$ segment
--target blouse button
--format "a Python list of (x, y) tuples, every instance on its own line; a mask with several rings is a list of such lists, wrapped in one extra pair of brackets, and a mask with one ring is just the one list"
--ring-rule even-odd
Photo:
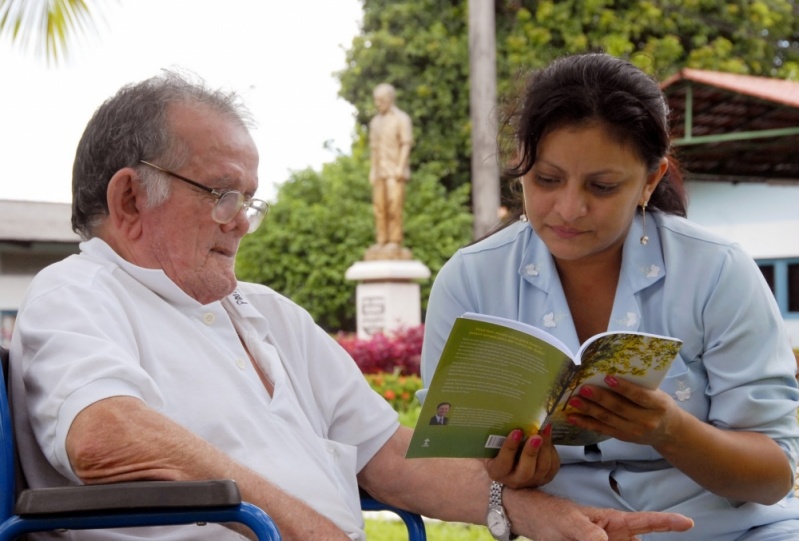
[(203, 319), (204, 323), (208, 325), (212, 325), (215, 321), (215, 319), (216, 319), (214, 314), (209, 312), (209, 313), (204, 314)]
[(245, 361), (241, 358), (237, 358), (235, 362), (235, 363), (238, 368), (242, 370), (244, 369), (246, 365)]

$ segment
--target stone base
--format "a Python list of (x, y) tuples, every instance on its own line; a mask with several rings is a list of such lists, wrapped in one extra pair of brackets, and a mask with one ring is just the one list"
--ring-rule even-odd
[(399, 260), (412, 260), (413, 256), (411, 250), (395, 243), (389, 243), (385, 244), (375, 244), (366, 250), (363, 260), (368, 261)]
[(430, 270), (418, 260), (383, 260), (357, 262), (346, 271), (345, 278), (359, 282), (356, 288), (356, 305), (357, 336), (362, 339), (367, 339), (376, 334), (390, 334), (400, 329), (414, 327), (421, 324), (420, 285), (413, 280), (430, 278)]

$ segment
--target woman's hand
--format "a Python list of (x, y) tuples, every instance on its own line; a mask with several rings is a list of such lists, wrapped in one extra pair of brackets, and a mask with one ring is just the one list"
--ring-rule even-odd
[(610, 389), (589, 385), (584, 385), (569, 403), (576, 411), (568, 415), (567, 420), (576, 426), (596, 431), (627, 442), (650, 445), (671, 464), (707, 490), (728, 499), (771, 505), (782, 499), (791, 489), (793, 474), (789, 461), (780, 445), (766, 434), (743, 430), (724, 430), (702, 421), (681, 409), (667, 393), (659, 390), (650, 390), (619, 378), (607, 376), (605, 380)]
[(622, 441), (652, 446), (656, 448), (669, 441), (672, 424), (678, 422), (684, 413), (667, 393), (659, 390), (650, 390), (641, 386), (613, 376), (606, 376), (605, 381), (611, 390), (592, 385), (585, 385), (581, 387), (576, 396), (569, 401), (569, 405), (576, 410), (567, 417), (567, 421), (577, 426), (605, 434)]
[(485, 461), (487, 472), (493, 480), (498, 481), (511, 488), (532, 488), (543, 485), (551, 481), (559, 470), (560, 466), (559, 456), (552, 443), (551, 434), (551, 425), (546, 425), (539, 435), (533, 435), (525, 441), (523, 437), (523, 431), (519, 429), (513, 430), (506, 439), (496, 457)]

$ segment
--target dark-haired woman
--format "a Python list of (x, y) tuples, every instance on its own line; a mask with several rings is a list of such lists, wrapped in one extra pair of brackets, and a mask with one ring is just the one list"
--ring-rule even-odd
[[(551, 332), (573, 349), (598, 332), (623, 329), (675, 336), (683, 340), (681, 352), (660, 389), (651, 391), (610, 375), (606, 380), (612, 390), (585, 385), (571, 404), (580, 412), (570, 417), (572, 424), (606, 433), (613, 439), (588, 447), (557, 447), (561, 470), (542, 489), (587, 505), (624, 509), (679, 512), (694, 519), (695, 527), (687, 533), (655, 535), (657, 540), (799, 540), (799, 503), (792, 491), (798, 449), (796, 365), (777, 305), (756, 264), (738, 245), (710, 233), (686, 219), (686, 199), (679, 168), (671, 158), (666, 102), (656, 82), (630, 63), (604, 54), (566, 56), (531, 76), (509, 123), (515, 138), (508, 173), (521, 181), (523, 208), (521, 218), (479, 242), (458, 251), (438, 274), (428, 305), (422, 361), (423, 378), (428, 385), (454, 319), (467, 310), (521, 320)], [(513, 478), (517, 471), (491, 473), (499, 481)]]

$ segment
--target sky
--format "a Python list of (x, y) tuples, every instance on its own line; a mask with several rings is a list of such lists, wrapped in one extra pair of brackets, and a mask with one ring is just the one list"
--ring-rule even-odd
[(0, 157), (4, 169), (0, 183), (0, 199), (71, 202), (71, 172), (75, 149), (84, 128), (95, 109), (122, 86), (157, 74), (164, 68), (188, 69), (213, 86), (239, 92), (258, 123), (252, 133), (260, 154), (258, 197), (274, 200), (277, 185), (287, 179), (291, 171), (318, 167), (336, 157), (334, 151), (325, 149), (325, 141), (332, 141), (332, 147), (348, 153), (354, 128), (354, 108), (338, 96), (339, 85), (332, 73), (345, 68), (345, 51), (358, 31), (362, 14), (360, 0), (306, 0), (301, 2), (269, 0), (97, 0), (88, 4), (93, 8), (101, 7), (94, 29), (71, 42), (68, 60), (51, 66), (30, 48), (22, 50), (7, 39), (0, 40)]

